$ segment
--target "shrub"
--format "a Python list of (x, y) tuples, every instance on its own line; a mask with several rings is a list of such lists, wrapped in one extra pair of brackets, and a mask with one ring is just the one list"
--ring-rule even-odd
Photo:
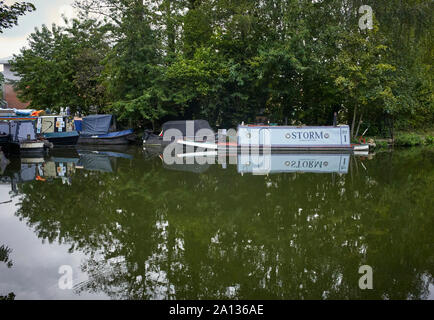
[(424, 139), (422, 136), (415, 134), (411, 133), (409, 134), (401, 134), (396, 137), (394, 142), (396, 146), (412, 146), (423, 145), (424, 143)]
[(375, 140), (376, 148), (380, 149), (381, 148), (388, 148), (389, 146), (388, 142), (383, 140), (377, 140), (376, 142)]
[(430, 145), (434, 144), (434, 137), (429, 135), (428, 136), (427, 135), (425, 139), (425, 143), (426, 145)]

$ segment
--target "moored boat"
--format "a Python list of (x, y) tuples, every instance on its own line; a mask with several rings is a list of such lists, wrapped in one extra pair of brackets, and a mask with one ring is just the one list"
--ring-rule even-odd
[(82, 131), (80, 132), (80, 136), (78, 140), (78, 144), (99, 145), (122, 145), (129, 144), (135, 141), (136, 137), (132, 129), (125, 130), (121, 131), (114, 131), (112, 125), (113, 119), (113, 115), (90, 115), (92, 116), (85, 117), (80, 121), (75, 119), (76, 127), (81, 127)]
[[(215, 138), (215, 134), (207, 120), (183, 120), (181, 121), (170, 121), (163, 124), (161, 133), (158, 135), (153, 133), (149, 131), (145, 131), (143, 138), (143, 143), (145, 147), (165, 147), (174, 141), (175, 141), (174, 137), (180, 138), (191, 141), (200, 142), (204, 142), (203, 138), (200, 133), (206, 131), (209, 133), (206, 135), (213, 135)], [(164, 138), (166, 133), (166, 139)]]
[(259, 149), (266, 148), (289, 151), (295, 150), (312, 151), (316, 151), (333, 150), (337, 151), (353, 149), (350, 138), (350, 130), (348, 125), (336, 126), (313, 127), (305, 126), (298, 127), (290, 126), (266, 126), (240, 125), (238, 128), (238, 146), (243, 149), (248, 148), (252, 149), (259, 148)]
[(0, 122), (0, 130), (5, 138), (1, 140), (1, 146), (9, 153), (28, 153), (32, 154), (45, 152), (45, 150), (53, 146), (46, 140), (38, 138), (36, 133), (35, 120), (34, 118), (23, 118), (11, 120), (10, 119), (6, 120), (2, 118)]
[(335, 126), (314, 127), (302, 126), (299, 127), (289, 126), (238, 125), (236, 139), (231, 139), (234, 141), (227, 142), (226, 139), (219, 139), (218, 141), (202, 143), (185, 139), (178, 139), (177, 143), (183, 145), (207, 149), (217, 150), (228, 149), (232, 151), (253, 150), (270, 150), (271, 152), (294, 151), (320, 151), (318, 152), (329, 151), (349, 152), (358, 151), (369, 151), (369, 145), (365, 144), (351, 144), (349, 125)]
[(51, 115), (49, 116), (42, 116), (38, 117), (37, 124), (37, 133), (47, 140), (55, 146), (73, 146), (77, 144), (79, 138), (79, 134), (74, 128), (74, 123), (66, 116)]
[(78, 144), (87, 145), (124, 145), (132, 143), (135, 141), (135, 135), (133, 129), (121, 131), (112, 132), (105, 134), (92, 135), (88, 136), (81, 134), (78, 140)]
[(72, 146), (76, 145), (78, 141), (80, 136), (78, 132), (77, 131), (73, 131), (71, 132), (61, 132), (47, 133), (43, 134), (44, 138), (45, 138), (55, 146)]

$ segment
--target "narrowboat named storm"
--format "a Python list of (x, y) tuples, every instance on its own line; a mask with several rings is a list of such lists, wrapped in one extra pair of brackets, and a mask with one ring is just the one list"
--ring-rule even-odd
[(369, 150), (369, 146), (362, 144), (351, 144), (350, 133), (350, 129), (348, 125), (344, 125), (324, 127), (313, 127), (267, 126), (245, 125), (238, 126), (238, 146), (242, 149), (246, 148), (255, 149), (271, 148), (272, 150), (297, 151), (362, 151)]
[[(360, 151), (369, 151), (369, 145), (365, 144), (352, 144), (350, 137), (350, 129), (348, 125), (316, 127), (300, 126), (301, 127), (281, 126), (245, 125), (238, 125), (236, 136), (227, 138), (223, 135), (217, 135), (219, 138), (214, 141), (198, 142), (187, 137), (180, 137), (177, 141), (178, 144), (205, 149), (223, 149), (227, 148), (232, 151), (249, 150), (270, 150), (275, 152), (282, 151), (338, 151), (353, 152)], [(212, 138), (212, 134), (208, 135)]]

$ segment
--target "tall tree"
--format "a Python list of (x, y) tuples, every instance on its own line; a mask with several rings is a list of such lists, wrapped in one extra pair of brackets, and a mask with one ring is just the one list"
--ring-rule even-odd
[(53, 25), (50, 29), (44, 25), (29, 36), (29, 48), (22, 49), (20, 54), (13, 57), (12, 70), (22, 78), (14, 83), (22, 100), (31, 101), (30, 108), (49, 108), (57, 111), (62, 107), (70, 107), (73, 112), (78, 111), (86, 113), (91, 109), (97, 109), (103, 107), (105, 103), (105, 90), (101, 83), (100, 75), (103, 69), (102, 60), (109, 48), (106, 39), (106, 30), (102, 28), (100, 23), (93, 20), (80, 21), (74, 19), (67, 27), (60, 27)]

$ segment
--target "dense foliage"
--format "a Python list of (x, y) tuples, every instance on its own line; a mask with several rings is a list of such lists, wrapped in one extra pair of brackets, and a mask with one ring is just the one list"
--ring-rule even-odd
[[(67, 106), (87, 112), (112, 112), (139, 125), (156, 125), (170, 118), (206, 118), (212, 125), (230, 127), (242, 121), (255, 122), (257, 115), (266, 115), (271, 122), (322, 125), (331, 123), (334, 112), (338, 112), (340, 122), (352, 125), (354, 135), (358, 135), (368, 127), (370, 134), (385, 133), (390, 126), (406, 128), (430, 125), (434, 119), (432, 83), (432, 32), (433, 2), (428, 0), (385, 1), (335, 0), (322, 1), (300, 0), (162, 0), (154, 1), (132, 0), (76, 0), (75, 5), (80, 11), (80, 19), (72, 21), (68, 28), (44, 27), (30, 36), (31, 47), (15, 57), (14, 70), (23, 77), (18, 84), (23, 99), (32, 101), (31, 108), (56, 108)], [(370, 5), (374, 11), (373, 28), (360, 30), (359, 21), (364, 15), (358, 11), (362, 5)]]
[(4, 29), (10, 28), (17, 24), (19, 16), (21, 16), (36, 9), (32, 3), (26, 2), (17, 2), (10, 6), (6, 5), (4, 1), (0, 1), (0, 33), (2, 33)]

